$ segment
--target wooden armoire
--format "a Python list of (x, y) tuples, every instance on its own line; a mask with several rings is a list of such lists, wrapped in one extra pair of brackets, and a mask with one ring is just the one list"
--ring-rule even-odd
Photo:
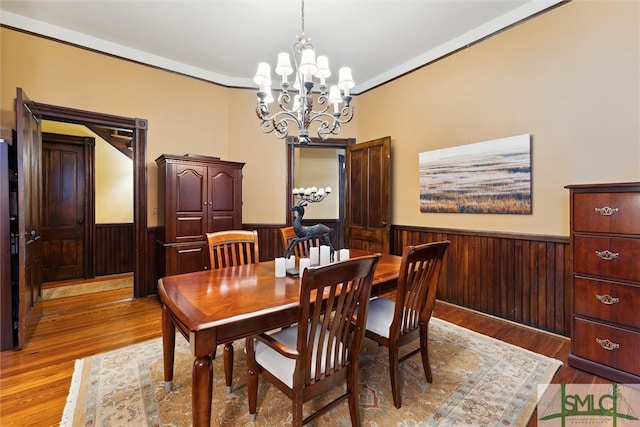
[(158, 224), (162, 229), (160, 233), (162, 238), (158, 240), (160, 258), (158, 264), (160, 277), (197, 271), (209, 268), (208, 250), (205, 233), (222, 230), (242, 228), (242, 170), (244, 163), (225, 161), (212, 157), (189, 154), (183, 156), (164, 154), (155, 160), (158, 167)]

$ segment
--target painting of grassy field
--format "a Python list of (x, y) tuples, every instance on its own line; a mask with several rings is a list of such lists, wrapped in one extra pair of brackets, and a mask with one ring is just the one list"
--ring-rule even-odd
[(420, 212), (445, 213), (531, 214), (531, 163), (530, 134), (511, 137), (450, 148), (419, 153), (420, 205)]

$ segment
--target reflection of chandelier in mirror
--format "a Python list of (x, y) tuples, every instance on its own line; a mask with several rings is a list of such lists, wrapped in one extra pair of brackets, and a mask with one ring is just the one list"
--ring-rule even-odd
[[(341, 132), (343, 124), (350, 122), (353, 117), (353, 108), (350, 104), (351, 98), (349, 90), (355, 86), (350, 68), (346, 67), (340, 68), (338, 84), (328, 87), (325, 80), (331, 76), (327, 56), (318, 56), (316, 61), (315, 52), (309, 38), (304, 33), (304, 0), (302, 0), (301, 14), (302, 30), (293, 49), (294, 69), (291, 65), (289, 54), (283, 52), (278, 54), (278, 60), (275, 71), (282, 79), (280, 84), (281, 90), (278, 100), (279, 110), (271, 115), (268, 104), (274, 101), (271, 95), (271, 66), (267, 63), (260, 63), (253, 81), (259, 85), (256, 114), (261, 121), (260, 126), (261, 130), (266, 133), (274, 132), (277, 138), (283, 139), (288, 136), (290, 124), (298, 127), (298, 144), (306, 144), (309, 140), (309, 128), (311, 124), (317, 124), (317, 136), (324, 140), (330, 135), (337, 135)], [(312, 77), (319, 79), (317, 96), (315, 102), (313, 90), (315, 85)], [(295, 80), (292, 90), (289, 86), (288, 77), (295, 72)], [(290, 91), (299, 93), (291, 98)], [(318, 110), (313, 110), (316, 101)], [(333, 105), (333, 112), (328, 111)]]

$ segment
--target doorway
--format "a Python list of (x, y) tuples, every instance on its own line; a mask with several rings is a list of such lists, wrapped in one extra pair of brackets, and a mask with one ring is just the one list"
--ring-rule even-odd
[(109, 138), (115, 137), (115, 142), (131, 141), (130, 131), (42, 120), (44, 204), (42, 266), (44, 287), (60, 285), (54, 282), (74, 280), (74, 283), (82, 283), (82, 279), (106, 278), (103, 276), (132, 273), (134, 268), (133, 219), (133, 184), (134, 172), (131, 145), (113, 144)]
[(133, 297), (144, 297), (156, 292), (153, 283), (153, 273), (147, 261), (148, 253), (147, 216), (146, 161), (147, 123), (145, 119), (123, 117), (74, 109), (58, 106), (34, 102), (42, 116), (42, 120), (47, 120), (78, 124), (88, 126), (97, 126), (116, 129), (127, 129), (131, 131), (131, 148), (133, 160), (133, 206), (134, 274)]
[(334, 165), (328, 167), (331, 169), (337, 169), (337, 188), (333, 189), (338, 200), (337, 212), (337, 216), (334, 233), (334, 244), (338, 247), (344, 247), (345, 193), (346, 184), (345, 180), (344, 161), (344, 152), (346, 148), (355, 144), (355, 138), (333, 138), (325, 140), (313, 138), (306, 144), (299, 144), (297, 137), (289, 137), (286, 139), (287, 145), (287, 167), (286, 224), (288, 226), (292, 225), (293, 219), (290, 209), (296, 202), (294, 198), (292, 190), (304, 184), (302, 183), (296, 183), (297, 170), (307, 167), (301, 163), (301, 157), (298, 152), (309, 151), (305, 149), (312, 149), (329, 151), (333, 150)]

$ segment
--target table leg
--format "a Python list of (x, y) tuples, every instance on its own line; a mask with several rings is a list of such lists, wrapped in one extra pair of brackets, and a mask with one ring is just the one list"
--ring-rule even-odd
[(162, 326), (163, 348), (164, 378), (165, 383), (164, 386), (165, 392), (170, 392), (172, 388), (173, 371), (174, 365), (175, 343), (175, 326), (171, 317), (167, 310), (166, 306), (163, 305), (162, 314)]
[(224, 362), (224, 366), (226, 385), (226, 391), (231, 394), (232, 388), (232, 378), (234, 358), (234, 354), (233, 343), (227, 343), (224, 347), (224, 352), (223, 356)]
[(212, 387), (213, 379), (213, 366), (210, 354), (205, 356), (195, 358), (192, 370), (192, 407), (193, 427), (209, 427), (211, 420)]

